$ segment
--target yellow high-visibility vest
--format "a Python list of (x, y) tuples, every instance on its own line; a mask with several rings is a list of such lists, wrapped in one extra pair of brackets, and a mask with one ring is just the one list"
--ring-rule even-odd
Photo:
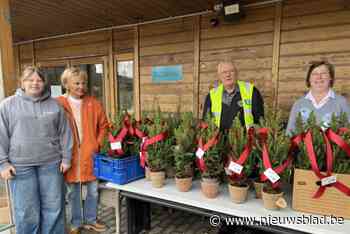
[[(237, 81), (241, 97), (242, 105), (244, 112), (244, 116), (245, 124), (247, 129), (254, 124), (254, 118), (252, 112), (252, 101), (253, 91), (254, 85), (248, 82), (241, 81)], [(222, 96), (224, 91), (224, 87), (221, 83), (219, 86), (215, 88), (210, 90), (211, 110), (212, 113), (214, 118), (215, 123), (219, 128), (220, 126), (222, 107)]]

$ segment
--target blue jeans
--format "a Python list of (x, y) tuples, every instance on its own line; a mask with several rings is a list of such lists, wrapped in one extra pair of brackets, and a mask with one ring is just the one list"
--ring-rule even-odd
[(59, 163), (52, 163), (47, 165), (16, 167), (16, 174), (14, 178), (9, 181), (12, 198), (12, 204), (14, 212), (15, 225), (17, 234), (60, 234), (65, 233), (64, 220), (64, 189), (63, 176), (59, 169)]
[[(67, 183), (67, 193), (69, 204), (71, 211), (71, 223), (74, 229), (75, 228), (81, 227), (83, 223), (88, 224), (92, 224), (96, 223), (97, 217), (98, 195), (98, 181), (92, 181), (81, 184), (82, 183)], [(83, 184), (87, 186), (87, 192), (85, 201), (83, 203), (81, 194), (82, 193), (81, 188)]]

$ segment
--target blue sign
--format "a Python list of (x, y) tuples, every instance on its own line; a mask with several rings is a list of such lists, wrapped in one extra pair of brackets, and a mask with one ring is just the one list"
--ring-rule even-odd
[(157, 83), (161, 82), (176, 81), (181, 80), (183, 79), (182, 66), (183, 65), (173, 65), (171, 66), (158, 66), (152, 67), (152, 82)]

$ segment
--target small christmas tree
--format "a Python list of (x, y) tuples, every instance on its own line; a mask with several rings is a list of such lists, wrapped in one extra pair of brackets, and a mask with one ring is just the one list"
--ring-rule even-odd
[(217, 139), (217, 142), (204, 153), (203, 158), (205, 166), (205, 170), (201, 172), (203, 178), (212, 178), (219, 179), (223, 172), (223, 163), (222, 150), (224, 147), (224, 143), (223, 139), (220, 134), (219, 128), (215, 124), (213, 118), (212, 120), (208, 114), (204, 124), (208, 125), (199, 129), (199, 139), (205, 144), (210, 140)]
[[(276, 168), (281, 165), (287, 160), (290, 147), (290, 139), (283, 130), (283, 125), (281, 115), (281, 111), (273, 112), (272, 108), (265, 108), (265, 118), (260, 120), (259, 125), (257, 129), (258, 135), (256, 143), (257, 152), (259, 153), (258, 161), (259, 163), (259, 175), (263, 174), (267, 168), (264, 167), (263, 158), (263, 144), (267, 145), (268, 156), (271, 163), (272, 169)], [(291, 174), (291, 166), (288, 166), (280, 175), (280, 181), (285, 182), (289, 182)], [(280, 191), (278, 187), (273, 186), (269, 180), (266, 180), (265, 185), (264, 191), (271, 193), (279, 193)], [(265, 132), (265, 134), (261, 134), (261, 132)]]
[[(242, 153), (245, 149), (251, 142), (248, 141), (255, 137), (251, 134), (254, 134), (253, 131), (249, 131), (250, 137), (245, 128), (241, 124), (239, 117), (236, 117), (233, 122), (232, 126), (228, 133), (228, 144), (227, 148), (229, 148), (228, 156), (228, 160), (230, 159), (235, 162), (237, 161)], [(245, 162), (242, 166), (242, 171), (239, 175), (235, 173), (230, 174), (228, 178), (231, 185), (236, 186), (243, 187), (241, 186), (246, 186), (248, 182), (248, 178), (251, 174), (254, 167), (254, 159), (250, 153), (249, 153), (248, 157)], [(252, 148), (252, 145), (248, 146)]]
[(194, 121), (193, 116), (191, 112), (184, 112), (181, 116), (179, 125), (174, 129), (175, 142), (175, 146), (173, 147), (175, 159), (175, 163), (176, 175), (177, 178), (185, 178), (193, 176), (193, 163), (195, 158), (194, 154), (195, 148), (195, 138), (196, 136), (194, 126)]
[[(167, 166), (167, 158), (169, 154), (171, 154), (172, 139), (165, 137), (164, 139), (152, 144), (147, 147), (148, 157), (148, 164), (151, 170), (155, 172), (160, 171), (164, 171)], [(160, 108), (154, 113), (153, 124), (147, 125), (146, 126), (148, 137), (151, 138), (160, 134), (167, 135), (169, 130), (168, 126), (161, 113)]]

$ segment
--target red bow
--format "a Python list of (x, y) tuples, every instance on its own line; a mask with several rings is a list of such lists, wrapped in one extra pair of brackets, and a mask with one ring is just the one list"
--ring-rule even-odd
[[(216, 133), (213, 138), (209, 139), (207, 143), (205, 145), (203, 142), (202, 138), (199, 139), (198, 144), (198, 148), (197, 153), (198, 151), (198, 150), (202, 150), (204, 154), (208, 149), (209, 149), (215, 145), (216, 145), (218, 141), (218, 137), (219, 135), (220, 134)], [(198, 157), (197, 155), (196, 159), (196, 163), (201, 172), (207, 171), (206, 170), (206, 166), (203, 157)]]
[[(271, 169), (278, 174), (280, 174), (290, 165), (293, 160), (293, 154), (292, 154), (294, 150), (301, 141), (302, 140), (302, 136), (301, 135), (293, 137), (291, 140), (292, 141), (291, 146), (289, 150), (287, 159), (280, 165), (272, 169), (272, 165), (270, 161), (268, 149), (267, 145), (268, 129), (266, 128), (261, 128), (258, 133), (259, 133), (260, 138), (262, 141), (263, 150), (262, 154), (263, 158), (263, 164), (265, 169)], [(263, 172), (260, 176), (261, 181), (265, 181), (268, 179), (264, 173)], [(272, 183), (272, 187), (275, 188), (279, 186), (279, 181), (274, 182), (276, 183)]]
[(144, 168), (146, 164), (147, 158), (147, 147), (150, 145), (155, 144), (155, 143), (163, 140), (166, 139), (168, 133), (164, 132), (150, 138), (142, 138), (144, 139), (142, 145), (141, 143), (140, 161), (141, 166)]
[[(241, 166), (245, 163), (252, 150), (253, 141), (254, 137), (254, 132), (256, 131), (252, 127), (248, 129), (248, 139), (247, 143), (244, 147), (244, 149), (241, 154), (239, 158), (235, 163), (240, 165)], [(230, 175), (231, 179), (237, 178), (241, 177), (242, 173), (240, 174), (238, 174), (234, 172), (235, 174)], [(231, 157), (226, 164), (226, 165), (227, 170), (232, 160)]]
[[(338, 145), (341, 148), (349, 155), (350, 151), (350, 146), (338, 135), (330, 129), (327, 129), (325, 133), (322, 131), (323, 138), (325, 142), (326, 148), (326, 168), (327, 166), (326, 176), (321, 173), (316, 160), (316, 155), (314, 151), (312, 138), (312, 134), (310, 130), (306, 133), (304, 140), (306, 146), (307, 152), (311, 165), (311, 167), (317, 177), (322, 180), (324, 178), (328, 177), (332, 175), (333, 167), (333, 155), (332, 148), (330, 142), (331, 141)], [(327, 187), (332, 186), (336, 188), (348, 196), (350, 196), (350, 188), (338, 181), (328, 185), (323, 185), (321, 184), (319, 188), (314, 195), (313, 198), (318, 198), (322, 196), (325, 191)]]

